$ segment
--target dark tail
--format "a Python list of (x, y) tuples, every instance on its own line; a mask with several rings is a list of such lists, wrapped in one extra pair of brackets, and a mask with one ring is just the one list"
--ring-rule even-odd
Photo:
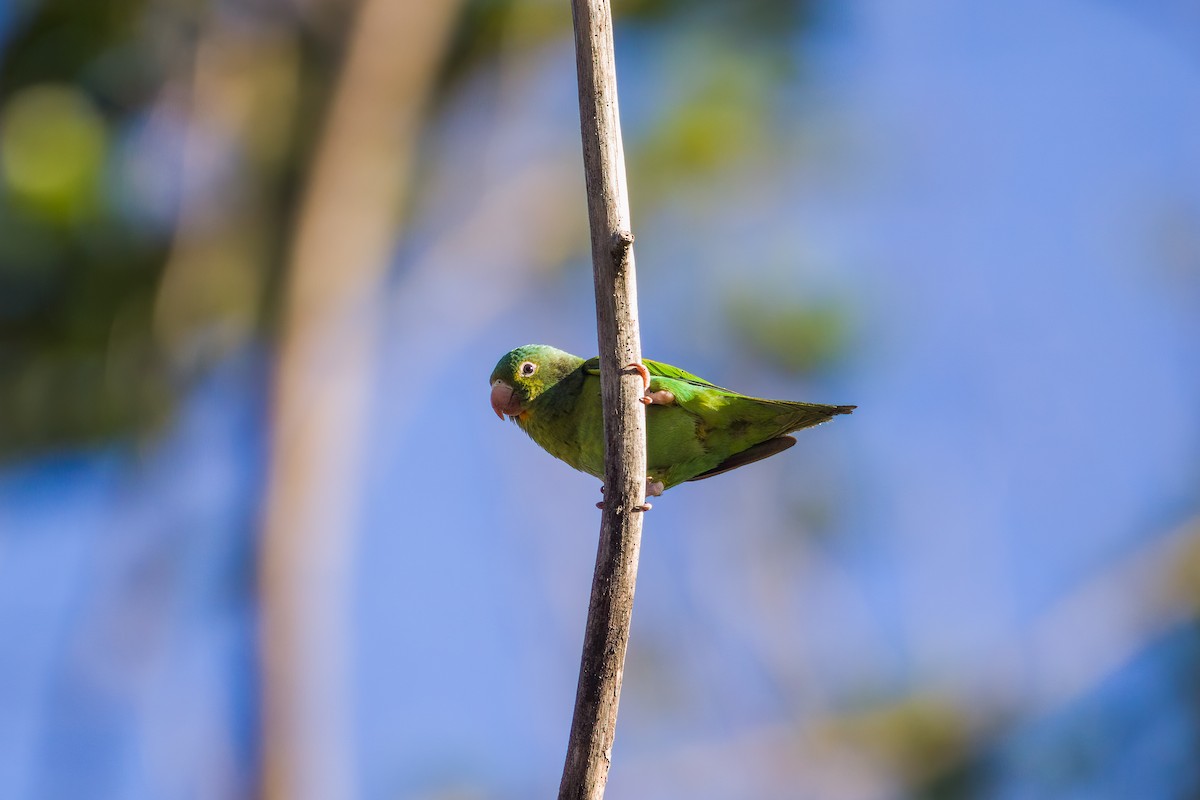
[(814, 426), (825, 422), (837, 415), (852, 413), (858, 406), (852, 405), (831, 405), (797, 402), (788, 402), (787, 405), (794, 410), (794, 417), (786, 432), (790, 432)]
[(688, 481), (696, 481), (708, 478), (769, 457), (779, 453), (796, 444), (796, 438), (789, 436), (781, 436), (767, 440), (729, 457), (716, 467), (693, 477)]

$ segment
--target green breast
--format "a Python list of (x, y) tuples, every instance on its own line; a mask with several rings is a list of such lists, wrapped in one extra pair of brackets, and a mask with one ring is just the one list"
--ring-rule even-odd
[(524, 419), (518, 418), (517, 423), (536, 443), (552, 455), (579, 470), (602, 479), (604, 470), (604, 446), (600, 386), (599, 378), (587, 374), (581, 369), (560, 381), (533, 401)]
[[(544, 394), (532, 403), (524, 419), (517, 419), (518, 425), (543, 449), (574, 468), (602, 479), (604, 471), (604, 440), (599, 377), (585, 374), (572, 391), (557, 391), (559, 387)], [(648, 474), (669, 487), (714, 467), (720, 460), (708, 452), (698, 429), (698, 418), (678, 406), (651, 405), (647, 409), (647, 452)]]

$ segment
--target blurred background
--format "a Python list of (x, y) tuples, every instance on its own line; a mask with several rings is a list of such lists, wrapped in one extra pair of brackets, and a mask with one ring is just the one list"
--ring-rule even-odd
[[(569, 5), (561, 0), (242, 0), (11, 0), (0, 8), (0, 797), (523, 799), (554, 796), (565, 750), (599, 523), (597, 481), (553, 460), (490, 411), (486, 379), (499, 355), (529, 341), (594, 354), (595, 331)], [(829, 2), (818, 0), (614, 0), (618, 69), (637, 254), (644, 352), (750, 394), (860, 406), (855, 415), (806, 433), (787, 455), (667, 493), (648, 517), (609, 795), (627, 798), (1200, 798), (1200, 21), (1188, 0)]]

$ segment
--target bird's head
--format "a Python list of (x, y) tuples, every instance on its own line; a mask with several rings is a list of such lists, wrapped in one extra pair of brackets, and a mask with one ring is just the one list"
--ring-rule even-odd
[(519, 417), (528, 410), (530, 404), (565, 376), (578, 367), (582, 359), (547, 345), (525, 345), (509, 352), (500, 359), (490, 376), (492, 408), (502, 420), (504, 416)]

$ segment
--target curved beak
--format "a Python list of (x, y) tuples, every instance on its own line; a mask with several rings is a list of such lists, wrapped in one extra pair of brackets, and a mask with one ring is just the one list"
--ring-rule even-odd
[(523, 411), (521, 402), (515, 395), (513, 387), (502, 380), (498, 379), (492, 385), (490, 400), (493, 409), (499, 418), (503, 420), (506, 414), (514, 416)]

